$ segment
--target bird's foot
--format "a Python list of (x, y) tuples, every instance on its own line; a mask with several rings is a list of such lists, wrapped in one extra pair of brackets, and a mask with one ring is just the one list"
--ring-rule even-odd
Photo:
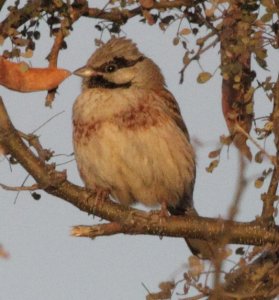
[(99, 187), (95, 189), (96, 193), (96, 197), (101, 201), (107, 200), (110, 193), (110, 191), (108, 189), (100, 188)]
[(164, 200), (161, 204), (161, 209), (159, 213), (160, 218), (164, 219), (169, 217), (170, 216), (169, 212), (167, 208), (167, 204)]
[(110, 192), (109, 189), (102, 188), (97, 186), (96, 185), (94, 190), (96, 194), (96, 206), (102, 205), (105, 200), (108, 200)]

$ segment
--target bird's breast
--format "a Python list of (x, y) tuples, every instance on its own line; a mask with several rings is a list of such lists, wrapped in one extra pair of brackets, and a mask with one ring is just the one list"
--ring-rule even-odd
[(195, 165), (193, 149), (184, 133), (168, 115), (157, 105), (152, 105), (147, 96), (136, 99), (135, 95), (129, 98), (125, 93), (119, 93), (115, 99), (109, 94), (105, 100), (103, 95), (92, 102), (92, 98), (85, 101), (87, 95), (82, 95), (78, 98), (74, 108), (73, 120), (74, 130), (74, 145), (76, 160), (81, 176), (87, 187), (92, 188), (96, 186), (110, 190), (113, 196), (125, 205), (137, 201), (149, 205), (155, 205), (165, 201), (170, 205), (175, 205), (187, 194), (191, 195), (195, 176)]
[(145, 130), (152, 126), (158, 125), (159, 126), (166, 121), (166, 117), (158, 107), (154, 105), (153, 101), (149, 101), (151, 95), (147, 94), (143, 96), (138, 94), (137, 90), (130, 93), (124, 90), (116, 94), (114, 90), (109, 92), (96, 88), (97, 92), (93, 93), (94, 90), (90, 90), (83, 93), (79, 96), (74, 106), (73, 115), (74, 139), (82, 140), (84, 142), (99, 131), (105, 124), (111, 123), (120, 128), (125, 128), (128, 130)]

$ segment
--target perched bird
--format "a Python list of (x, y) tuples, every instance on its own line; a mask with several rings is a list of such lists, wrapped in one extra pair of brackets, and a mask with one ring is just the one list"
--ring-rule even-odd
[[(161, 205), (162, 210), (167, 209), (173, 215), (183, 215), (189, 211), (195, 213), (192, 200), (196, 169), (195, 162), (195, 155), (189, 139), (189, 135), (174, 96), (166, 89), (165, 80), (158, 66), (149, 58), (142, 54), (131, 40), (124, 38), (113, 38), (95, 51), (85, 66), (73, 72), (82, 78), (82, 90), (75, 102), (73, 109), (73, 142), (76, 161), (81, 176), (87, 188), (95, 190), (107, 191), (118, 201), (125, 206), (137, 202), (150, 206)], [(208, 259), (212, 254), (207, 242), (194, 239), (186, 239), (193, 253)]]

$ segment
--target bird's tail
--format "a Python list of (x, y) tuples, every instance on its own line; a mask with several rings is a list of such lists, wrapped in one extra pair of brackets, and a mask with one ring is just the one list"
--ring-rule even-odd
[[(192, 253), (202, 259), (209, 259), (209, 260), (214, 258), (214, 253), (215, 253), (213, 244), (207, 241), (202, 240), (198, 239), (189, 238), (185, 238), (185, 240)], [(169, 212), (173, 215), (180, 216), (184, 215), (185, 217), (190, 216), (198, 216), (198, 214), (194, 207), (189, 208), (185, 210), (185, 207), (184, 209), (178, 208), (168, 207)]]

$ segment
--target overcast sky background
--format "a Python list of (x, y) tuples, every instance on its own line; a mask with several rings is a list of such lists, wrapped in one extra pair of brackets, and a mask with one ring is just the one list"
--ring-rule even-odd
[[(9, 300), (25, 300), (102, 299), (106, 300), (145, 299), (146, 291), (141, 284), (144, 283), (150, 291), (157, 291), (159, 281), (181, 279), (190, 253), (183, 239), (146, 236), (123, 236), (101, 237), (93, 241), (85, 238), (73, 238), (69, 234), (72, 225), (97, 223), (99, 219), (87, 215), (66, 202), (42, 192), (42, 199), (36, 202), (28, 192), (21, 192), (15, 204), (16, 193), (0, 190), (0, 241), (11, 255), (8, 260), (0, 260), (0, 299)], [(215, 149), (220, 135), (227, 133), (221, 110), (221, 79), (218, 71), (208, 83), (201, 85), (196, 83), (196, 78), (201, 69), (195, 62), (186, 70), (184, 83), (179, 85), (179, 71), (182, 66), (183, 48), (171, 44), (177, 28), (175, 24), (164, 34), (156, 25), (151, 27), (138, 22), (139, 18), (135, 18), (123, 27), (124, 33), (138, 44), (139, 49), (159, 65), (165, 77), (169, 89), (175, 96), (180, 105), (186, 123), (193, 140), (198, 139), (202, 145), (197, 148), (197, 177), (194, 197), (195, 205), (201, 215), (213, 217), (226, 216), (236, 184), (238, 160), (235, 149), (223, 150), (219, 167), (211, 175), (205, 171), (210, 161), (207, 157), (208, 152)], [(58, 154), (69, 154), (73, 151), (71, 137), (71, 123), (72, 105), (80, 90), (80, 78), (72, 76), (60, 86), (52, 109), (44, 107), (45, 92), (29, 94), (22, 94), (0, 87), (0, 94), (3, 98), (14, 125), (23, 132), (30, 133), (58, 112), (65, 111), (37, 132), (44, 147), (53, 149)], [(59, 66), (73, 71), (84, 64), (95, 49), (94, 38), (99, 38), (99, 33), (94, 27), (96, 20), (83, 18), (74, 25), (74, 31), (67, 39), (68, 49), (60, 53)], [(237, 219), (249, 221), (261, 212), (260, 194), (266, 186), (257, 191), (253, 186), (253, 181), (265, 167), (253, 163), (247, 173), (250, 183), (249, 188), (245, 193)], [(0, 183), (20, 186), (27, 174), (17, 166), (12, 166), (12, 173), (6, 159), (2, 158), (0, 164)], [(42, 24), (40, 26), (42, 37), (37, 46), (34, 57), (30, 60), (33, 66), (42, 67), (47, 66), (46, 56), (52, 44), (48, 38), (47, 27)], [(215, 50), (208, 52), (200, 61), (205, 71), (214, 72), (218, 64), (218, 45)], [(59, 167), (60, 171), (66, 168), (69, 180), (77, 184), (82, 184), (74, 162)], [(257, 94), (256, 107), (260, 116), (267, 113), (271, 106), (262, 94)], [(274, 76), (278, 71), (278, 57), (271, 57)], [(58, 157), (56, 161), (60, 164), (72, 158)], [(5, 17), (5, 8), (0, 14), (0, 21)], [(97, 1), (99, 6), (105, 5), (105, 1)], [(257, 149), (252, 145), (252, 152), (256, 153)], [(96, 1), (90, 1), (91, 6), (95, 5)], [(267, 75), (261, 70), (262, 77)], [(180, 298), (174, 295), (172, 299)]]

